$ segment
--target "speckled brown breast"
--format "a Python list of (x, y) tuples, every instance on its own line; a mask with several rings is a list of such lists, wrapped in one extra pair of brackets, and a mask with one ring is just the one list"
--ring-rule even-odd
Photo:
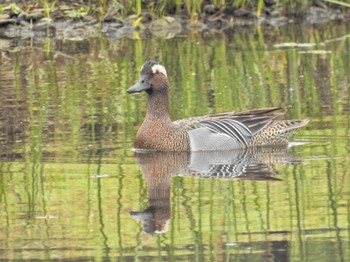
[(180, 128), (175, 126), (171, 123), (165, 124), (161, 122), (157, 121), (150, 121), (144, 121), (139, 130), (136, 137), (135, 146), (137, 148), (156, 150), (169, 151), (190, 151), (189, 142), (189, 137), (186, 131)]

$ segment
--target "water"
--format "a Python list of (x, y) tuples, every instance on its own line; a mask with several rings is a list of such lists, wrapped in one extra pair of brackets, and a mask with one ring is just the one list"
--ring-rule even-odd
[[(293, 26), (279, 29), (240, 31), (211, 34), (191, 34), (187, 37), (171, 39), (152, 38), (143, 40), (94, 38), (59, 41), (52, 39), (14, 40), (2, 39), (0, 45), (0, 260), (122, 260), (268, 261), (349, 261), (350, 224), (349, 121), (350, 24), (323, 24), (319, 27)], [(125, 90), (136, 82), (143, 62), (149, 58), (158, 59), (166, 66), (171, 84), (171, 115), (173, 119), (220, 112), (283, 105), (286, 113), (285, 118), (310, 118), (310, 123), (292, 138), (292, 147), (207, 154), (136, 154), (131, 150), (135, 134), (144, 117), (145, 109), (145, 95), (127, 95)]]

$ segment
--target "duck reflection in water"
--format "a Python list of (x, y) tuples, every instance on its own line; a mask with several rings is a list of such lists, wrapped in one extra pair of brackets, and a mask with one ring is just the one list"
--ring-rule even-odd
[(201, 178), (232, 179), (239, 179), (269, 181), (279, 181), (278, 173), (274, 168), (274, 164), (284, 164), (301, 162), (285, 147), (259, 147), (230, 151), (200, 152), (137, 152), (136, 156), (148, 188), (148, 207), (143, 211), (133, 211), (129, 213), (135, 220), (141, 221), (145, 232), (151, 235), (159, 233), (164, 233), (168, 231), (168, 226), (171, 215), (170, 199), (171, 181), (173, 176), (195, 176)]

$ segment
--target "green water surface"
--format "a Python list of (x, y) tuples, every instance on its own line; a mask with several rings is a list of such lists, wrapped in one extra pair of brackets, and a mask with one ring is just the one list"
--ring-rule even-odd
[[(204, 33), (188, 32), (181, 37), (166, 39), (161, 38), (107, 39), (103, 36), (89, 39), (1, 39), (0, 45), (0, 260), (50, 260), (59, 259), (89, 261), (266, 261), (350, 261), (350, 166), (349, 161), (350, 139), (350, 23), (314, 26), (296, 25), (283, 28), (259, 28), (226, 32)], [(247, 152), (226, 156), (197, 156), (185, 154), (136, 155), (132, 149), (135, 134), (145, 115), (145, 94), (128, 95), (125, 90), (137, 81), (141, 67), (146, 59), (159, 60), (166, 67), (170, 82), (170, 112), (173, 119), (230, 111), (241, 111), (254, 108), (283, 106), (285, 114), (281, 118), (308, 118), (311, 122), (291, 139), (292, 147), (282, 152)], [(255, 170), (239, 176), (211, 176), (194, 169), (195, 163), (202, 167), (210, 161), (228, 164), (247, 163)]]

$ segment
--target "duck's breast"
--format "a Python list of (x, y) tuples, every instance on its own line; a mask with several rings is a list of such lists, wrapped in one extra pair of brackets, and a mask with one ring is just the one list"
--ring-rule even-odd
[(189, 136), (186, 131), (181, 129), (177, 128), (170, 124), (165, 124), (161, 122), (157, 121), (145, 121), (141, 126), (137, 134), (135, 144), (136, 148), (153, 150), (160, 151), (189, 151)]

